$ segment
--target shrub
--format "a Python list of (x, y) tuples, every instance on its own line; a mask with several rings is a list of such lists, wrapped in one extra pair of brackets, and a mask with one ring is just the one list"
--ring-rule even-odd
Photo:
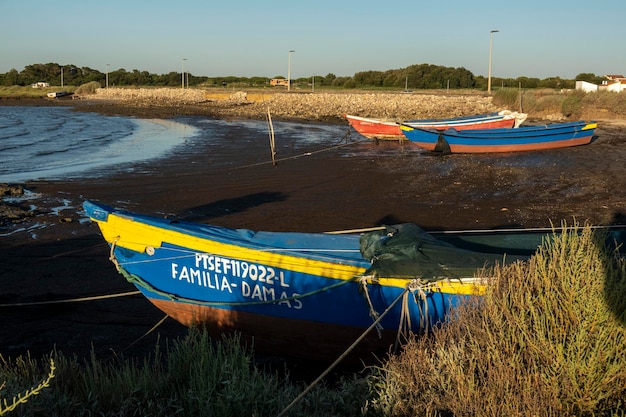
[(535, 106), (535, 111), (541, 113), (561, 113), (562, 109), (563, 96), (555, 94), (540, 94), (535, 96), (536, 97)]
[(522, 416), (551, 415), (608, 415), (623, 412), (626, 395), (626, 305), (626, 262), (618, 253), (607, 248), (601, 236), (588, 227), (579, 230), (575, 227), (546, 241), (529, 261), (493, 269), (491, 276), (493, 282), (482, 300), (468, 303), (459, 308), (450, 324), (437, 330), (429, 337), (412, 341), (401, 355), (393, 358), (380, 370), (374, 381), (378, 397), (372, 403), (384, 415)]
[(76, 94), (81, 94), (85, 95), (90, 94), (95, 94), (96, 90), (100, 88), (101, 88), (100, 83), (96, 81), (93, 81), (88, 83), (80, 85), (75, 91)]
[(585, 93), (580, 91), (576, 91), (566, 96), (561, 105), (561, 113), (565, 116), (571, 118), (580, 118), (582, 114), (582, 103)]
[(497, 106), (503, 108), (514, 109), (518, 108), (519, 104), (519, 91), (515, 89), (509, 88), (505, 88), (494, 91), (492, 103)]
[(598, 112), (602, 112), (613, 113), (618, 116), (626, 116), (626, 94), (606, 91), (601, 91), (599, 92), (591, 93), (587, 94), (583, 97), (582, 102), (584, 107), (594, 109)]

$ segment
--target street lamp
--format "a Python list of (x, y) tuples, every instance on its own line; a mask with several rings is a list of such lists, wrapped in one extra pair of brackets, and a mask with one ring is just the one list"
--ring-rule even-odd
[(491, 30), (490, 33), (490, 38), (489, 57), (488, 78), (488, 94), (492, 93), (491, 92), (491, 81), (492, 61), (492, 46), (493, 34), (497, 32), (499, 32), (499, 30)]
[(186, 88), (185, 87), (185, 77), (184, 62), (188, 59), (183, 58), (182, 61), (182, 72), (181, 76), (182, 80), (182, 89)]
[(109, 79), (108, 75), (109, 69), (109, 64), (106, 64), (106, 74), (105, 81), (106, 79), (105, 83), (107, 90), (109, 86)]
[(291, 54), (296, 51), (294, 50), (289, 50), (288, 59), (288, 77), (287, 79), (288, 83), (287, 87), (287, 91), (290, 91), (291, 77)]

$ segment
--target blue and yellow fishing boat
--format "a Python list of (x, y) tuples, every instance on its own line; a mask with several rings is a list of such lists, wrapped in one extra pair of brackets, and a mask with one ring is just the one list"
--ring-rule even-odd
[[(227, 228), (165, 219), (117, 210), (102, 204), (86, 201), (83, 206), (88, 217), (98, 224), (104, 238), (111, 248), (111, 260), (122, 275), (139, 289), (147, 299), (164, 312), (186, 326), (204, 325), (214, 336), (235, 330), (247, 337), (256, 351), (326, 360), (340, 354), (358, 338), (362, 337), (358, 351), (379, 353), (388, 350), (402, 331), (418, 333), (445, 322), (451, 308), (466, 299), (480, 294), (484, 284), (474, 275), (478, 269), (504, 260), (504, 251), (508, 262), (532, 252), (514, 247), (520, 240), (511, 241), (512, 245), (495, 249), (477, 242), (470, 242), (471, 250), (461, 247), (468, 242), (456, 235), (440, 240), (411, 224), (392, 226), (364, 233), (280, 233)], [(535, 240), (523, 248), (536, 247), (541, 242)]]
[(446, 130), (426, 129), (401, 123), (401, 130), (407, 139), (424, 149), (445, 154), (452, 153), (478, 153), (532, 151), (562, 148), (589, 144), (593, 138), (597, 123), (593, 122), (576, 121), (576, 122), (557, 123), (537, 126), (521, 126), (515, 129), (503, 129), (459, 130), (452, 128)]

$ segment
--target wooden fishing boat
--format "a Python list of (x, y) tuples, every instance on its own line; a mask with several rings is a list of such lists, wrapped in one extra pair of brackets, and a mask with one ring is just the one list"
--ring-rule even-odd
[(568, 147), (590, 144), (598, 123), (580, 121), (567, 123), (559, 123), (537, 126), (523, 126), (516, 129), (493, 129), (462, 131), (455, 129), (440, 130), (419, 128), (411, 125), (401, 124), (401, 130), (407, 139), (424, 149), (445, 154), (450, 153), (478, 153), (501, 152), (533, 151)]
[(352, 354), (355, 359), (370, 360), (387, 352), (403, 332), (419, 333), (446, 321), (451, 308), (469, 297), (481, 296), (485, 283), (475, 276), (475, 271), (492, 264), (525, 259), (535, 251), (549, 231), (521, 233), (503, 232), (499, 234), (474, 232), (427, 233), (415, 225), (407, 224), (385, 227), (380, 230), (348, 233), (295, 233), (261, 232), (170, 220), (117, 210), (102, 204), (87, 201), (83, 204), (87, 216), (97, 223), (105, 240), (110, 246), (111, 260), (120, 273), (138, 288), (149, 301), (185, 326), (204, 325), (214, 337), (235, 331), (258, 352), (328, 361), (336, 359), (354, 342), (362, 338)]
[[(439, 129), (445, 129), (453, 127), (459, 130), (506, 128), (517, 127), (526, 120), (527, 115), (523, 113), (513, 112), (506, 110), (487, 114), (466, 116), (442, 119), (426, 119), (405, 121), (404, 124), (417, 127)], [(406, 139), (400, 128), (400, 124), (396, 122), (377, 119), (367, 118), (346, 114), (345, 117), (349, 123), (357, 132), (366, 137), (371, 139), (390, 140), (402, 140)]]
[[(383, 353), (392, 345), (400, 328), (420, 332), (445, 321), (448, 310), (466, 298), (480, 293), (480, 283), (473, 273), (487, 264), (503, 261), (502, 253), (475, 252), (437, 240), (414, 225), (400, 225), (383, 232), (339, 234), (289, 233), (259, 232), (175, 221), (121, 211), (93, 202), (84, 202), (84, 208), (88, 216), (99, 225), (104, 238), (111, 247), (112, 260), (119, 271), (157, 307), (184, 325), (203, 324), (214, 335), (236, 330), (253, 340), (254, 350), (289, 356), (302, 356), (315, 359), (335, 358), (380, 317), (379, 332), (373, 331), (359, 344), (360, 351)], [(408, 240), (415, 259), (396, 259), (385, 250)]]

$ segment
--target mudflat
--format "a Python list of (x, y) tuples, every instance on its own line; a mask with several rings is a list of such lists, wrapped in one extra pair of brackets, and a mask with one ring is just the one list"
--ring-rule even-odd
[[(484, 229), (503, 227), (546, 227), (575, 222), (599, 225), (626, 224), (626, 178), (623, 171), (626, 158), (626, 130), (622, 125), (600, 121), (594, 141), (589, 145), (558, 150), (510, 154), (454, 155), (440, 156), (427, 153), (409, 143), (356, 141), (343, 147), (304, 155), (280, 155), (277, 165), (270, 163), (266, 136), (258, 142), (235, 136), (223, 141), (219, 157), (233, 160), (233, 169), (213, 169), (202, 152), (180, 153), (154, 163), (137, 163), (131, 172), (102, 178), (31, 182), (21, 185), (40, 195), (35, 203), (41, 213), (1, 229), (7, 235), (0, 238), (0, 286), (0, 315), (0, 355), (13, 357), (29, 352), (34, 356), (45, 354), (56, 348), (66, 354), (88, 355), (92, 348), (99, 356), (150, 352), (156, 340), (184, 334), (186, 329), (169, 319), (160, 323), (164, 315), (140, 295), (124, 295), (135, 290), (116, 270), (108, 259), (108, 249), (95, 225), (86, 220), (81, 212), (82, 201), (89, 199), (143, 213), (238, 228), (275, 231), (320, 231), (345, 230), (406, 222), (414, 223), (427, 230)], [(349, 146), (369, 148), (346, 158), (344, 151)], [(173, 115), (156, 108), (154, 117), (165, 117)], [(260, 154), (268, 155), (267, 163), (255, 164)], [(149, 117), (150, 109), (143, 107), (136, 114)], [(132, 114), (133, 106), (125, 106), (124, 113)]]

